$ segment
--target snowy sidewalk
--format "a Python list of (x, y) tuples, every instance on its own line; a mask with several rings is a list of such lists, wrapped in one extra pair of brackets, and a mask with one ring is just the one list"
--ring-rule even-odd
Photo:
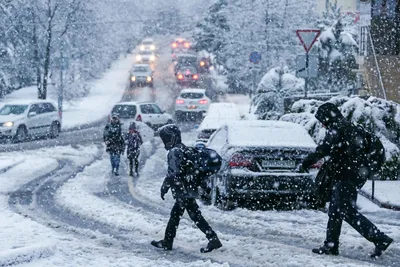
[[(115, 103), (120, 101), (126, 88), (128, 80), (128, 72), (134, 64), (134, 55), (131, 54), (121, 58), (112, 64), (111, 68), (105, 72), (103, 76), (99, 80), (95, 80), (88, 83), (90, 90), (88, 96), (74, 100), (70, 102), (64, 102), (63, 118), (62, 125), (64, 130), (78, 128), (81, 126), (95, 123), (105, 119), (110, 112)], [(20, 89), (6, 96), (2, 103), (0, 105), (6, 102), (21, 99), (37, 99), (37, 88), (33, 86)], [(57, 104), (57, 93), (55, 88), (50, 87), (48, 93), (48, 99)]]
[(372, 199), (372, 181), (369, 180), (360, 191), (360, 194), (366, 197), (373, 202), (379, 206), (383, 208), (395, 210), (400, 211), (400, 180), (392, 181), (375, 181), (375, 186), (374, 199)]

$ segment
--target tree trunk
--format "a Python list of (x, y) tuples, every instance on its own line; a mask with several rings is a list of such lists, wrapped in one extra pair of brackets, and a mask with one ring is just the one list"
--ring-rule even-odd
[(51, 7), (49, 4), (48, 15), (47, 38), (46, 50), (45, 55), (44, 67), (43, 80), (43, 85), (41, 94), (38, 99), (46, 99), (47, 97), (47, 91), (48, 79), (50, 64), (51, 51), (52, 33), (52, 16)]
[(38, 94), (38, 98), (40, 99), (42, 94), (42, 88), (41, 73), (39, 55), (39, 48), (36, 25), (36, 19), (34, 19), (33, 37), (34, 53), (34, 58), (36, 66), (36, 78)]

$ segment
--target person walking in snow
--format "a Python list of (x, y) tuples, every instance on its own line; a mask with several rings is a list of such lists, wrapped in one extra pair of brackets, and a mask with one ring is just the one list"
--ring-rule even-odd
[(157, 241), (152, 241), (151, 244), (156, 247), (166, 250), (172, 250), (173, 243), (180, 220), (186, 210), (189, 216), (200, 230), (204, 233), (209, 241), (208, 246), (199, 250), (203, 253), (210, 252), (221, 247), (222, 245), (217, 235), (202, 215), (195, 200), (197, 185), (193, 178), (194, 174), (193, 167), (190, 163), (187, 155), (189, 150), (182, 142), (180, 129), (175, 124), (171, 124), (162, 127), (159, 131), (159, 135), (164, 143), (165, 148), (168, 152), (168, 173), (161, 188), (161, 197), (163, 200), (166, 193), (171, 189), (175, 202), (170, 214), (170, 218), (165, 231), (164, 239)]
[(137, 130), (136, 123), (132, 122), (129, 127), (129, 131), (126, 139), (127, 147), (127, 156), (129, 163), (129, 175), (133, 177), (133, 170), (135, 170), (136, 175), (138, 175), (139, 159), (140, 151), (140, 147), (143, 143), (142, 138), (140, 134)]
[(330, 156), (330, 172), (333, 177), (328, 214), (329, 217), (327, 227), (326, 239), (323, 246), (312, 250), (313, 253), (335, 255), (339, 255), (339, 239), (343, 220), (349, 224), (365, 238), (376, 246), (370, 257), (378, 257), (386, 250), (394, 240), (382, 232), (370, 221), (356, 209), (356, 202), (359, 189), (363, 186), (367, 179), (376, 168), (370, 157), (365, 150), (367, 146), (363, 136), (366, 136), (366, 132), (345, 119), (337, 107), (331, 103), (325, 103), (318, 108), (315, 116), (323, 125), (327, 130), (325, 138), (321, 144), (316, 148), (315, 152), (305, 158), (300, 169), (302, 171), (307, 171), (315, 163), (326, 156)]
[(112, 173), (117, 176), (119, 175), (120, 156), (124, 151), (125, 143), (124, 139), (122, 135), (121, 124), (118, 115), (114, 114), (113, 113), (110, 123), (106, 125), (104, 130), (103, 137), (104, 141), (106, 145), (106, 150), (110, 155), (110, 160), (112, 169)]

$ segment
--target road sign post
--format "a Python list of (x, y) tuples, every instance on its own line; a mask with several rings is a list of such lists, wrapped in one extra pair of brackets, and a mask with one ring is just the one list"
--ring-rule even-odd
[(305, 79), (305, 98), (307, 98), (308, 84), (308, 80), (311, 76), (310, 75), (310, 57), (309, 53), (315, 43), (321, 32), (320, 30), (297, 30), (296, 33), (298, 37), (306, 52), (305, 59), (305, 76), (303, 76)]
[[(251, 52), (249, 56), (249, 61), (255, 65), (255, 64), (259, 64), (261, 60), (261, 55), (259, 52), (253, 51), (255, 52)], [(252, 94), (255, 93), (256, 82), (256, 78), (257, 72), (255, 67), (253, 65), (252, 72), (252, 88), (249, 95), (250, 97), (251, 98), (252, 98)]]

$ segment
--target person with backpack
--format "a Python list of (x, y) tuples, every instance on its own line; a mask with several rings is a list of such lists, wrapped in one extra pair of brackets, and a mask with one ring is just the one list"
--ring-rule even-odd
[[(382, 162), (380, 155), (384, 154), (383, 147), (377, 143), (372, 144), (371, 134), (366, 133), (362, 128), (354, 125), (349, 121), (345, 119), (337, 107), (331, 103), (325, 103), (318, 108), (315, 116), (323, 125), (327, 130), (325, 138), (321, 144), (317, 146), (316, 150), (305, 158), (301, 166), (300, 171), (307, 172), (312, 165), (322, 158), (329, 156), (329, 174), (331, 175), (330, 190), (330, 201), (328, 213), (329, 218), (327, 228), (326, 239), (323, 246), (313, 249), (312, 252), (318, 254), (339, 255), (339, 239), (343, 220), (349, 224), (365, 238), (375, 244), (375, 249), (371, 255), (373, 258), (381, 256), (382, 252), (386, 250), (394, 240), (382, 232), (370, 221), (356, 209), (356, 203), (358, 191), (372, 174), (378, 171), (379, 166)], [(380, 163), (370, 161), (372, 156), (379, 159)]]
[(110, 155), (110, 160), (112, 169), (112, 173), (118, 177), (119, 173), (120, 155), (124, 152), (125, 144), (124, 139), (122, 135), (121, 124), (118, 115), (114, 114), (111, 117), (110, 123), (106, 125), (104, 130), (103, 137), (104, 141), (106, 145), (106, 150)]
[(127, 147), (127, 156), (129, 163), (129, 175), (133, 177), (133, 165), (135, 166), (134, 170), (135, 170), (136, 175), (138, 175), (139, 159), (140, 151), (140, 147), (143, 143), (142, 138), (140, 134), (137, 130), (135, 122), (132, 122), (129, 127), (129, 131), (126, 139)]
[(161, 188), (161, 197), (163, 200), (166, 193), (171, 189), (175, 202), (170, 214), (170, 218), (165, 231), (164, 239), (157, 241), (152, 241), (151, 244), (156, 247), (166, 250), (172, 250), (173, 243), (180, 220), (186, 210), (189, 216), (200, 230), (204, 233), (209, 241), (207, 247), (199, 249), (201, 253), (208, 253), (223, 246), (217, 235), (202, 215), (197, 204), (195, 199), (197, 191), (198, 181), (195, 164), (195, 158), (200, 155), (195, 148), (186, 147), (181, 140), (181, 131), (175, 124), (170, 124), (160, 128), (159, 135), (163, 142), (166, 150), (168, 151), (168, 172)]

